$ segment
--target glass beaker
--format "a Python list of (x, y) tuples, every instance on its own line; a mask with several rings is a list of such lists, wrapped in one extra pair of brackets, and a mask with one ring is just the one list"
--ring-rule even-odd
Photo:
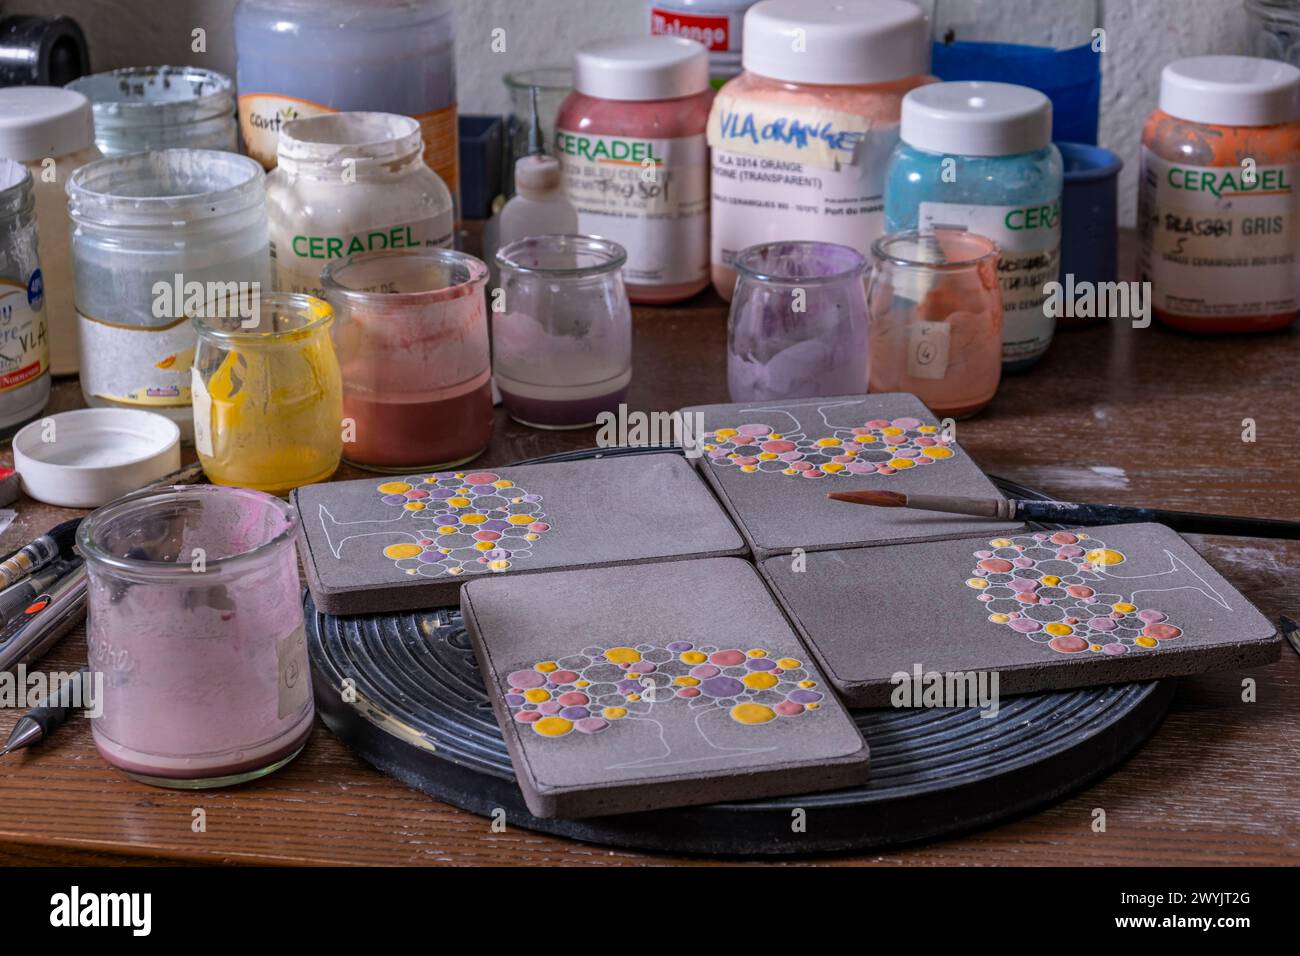
[(329, 264), (321, 280), (338, 316), (333, 335), (342, 360), (343, 415), (351, 431), (343, 451), (347, 461), (372, 470), (398, 473), (454, 467), (479, 455), (487, 446), (493, 427), (488, 323), (484, 291), (488, 273), (486, 265), (474, 257), (451, 249), (367, 253)]
[(158, 786), (192, 789), (231, 785), (271, 773), (297, 756), (310, 733), (314, 716), (295, 548), (295, 510), (283, 501), (253, 490), (207, 486), (150, 489), (125, 497), (94, 512), (78, 527), (77, 543), (88, 569), (88, 661), (93, 671), (104, 674), (102, 713), (91, 723), (95, 745), (106, 761), (134, 778)]
[(868, 316), (864, 278), (866, 263), (862, 255), (846, 245), (810, 241), (765, 243), (744, 249), (734, 260), (738, 278), (731, 306), (728, 329), (728, 389), (733, 403), (866, 393), (869, 361)]
[(1001, 378), (1002, 301), (997, 273), (998, 249), (990, 239), (966, 231), (941, 229), (925, 233), (913, 231), (886, 235), (873, 245), (874, 268), (869, 292), (872, 350), (870, 385), (871, 392), (907, 392), (917, 395), (937, 416), (958, 418), (976, 413), (992, 400)]
[(325, 301), (303, 294), (275, 293), (242, 298), (234, 296), (212, 301), (192, 321), (198, 336), (191, 386), (195, 427), (195, 446), (207, 477), (215, 484), (236, 485), (282, 495), (299, 486), (329, 479), (341, 460), (343, 419), (340, 371), (330, 334), (333, 311)]
[(595, 237), (554, 235), (527, 238), (508, 245), (497, 253), (505, 309), (492, 317), (493, 372), (507, 412), (522, 424), (545, 429), (580, 428), (595, 424), (601, 411), (614, 411), (625, 401), (631, 378), (631, 310), (622, 274), (626, 253), (619, 244)]

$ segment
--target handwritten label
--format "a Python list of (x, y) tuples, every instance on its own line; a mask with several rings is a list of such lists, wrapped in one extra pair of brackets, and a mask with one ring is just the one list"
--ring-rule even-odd
[(751, 98), (720, 95), (715, 98), (708, 125), (708, 143), (713, 148), (774, 159), (791, 161), (833, 170), (861, 162), (859, 149), (871, 128), (870, 120), (855, 114), (823, 109), (798, 109)]

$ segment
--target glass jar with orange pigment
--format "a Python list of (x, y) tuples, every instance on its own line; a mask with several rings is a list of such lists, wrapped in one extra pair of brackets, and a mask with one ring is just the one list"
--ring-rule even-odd
[(1178, 330), (1209, 333), (1256, 332), (1287, 328), (1300, 314), (1300, 205), (1295, 183), (1300, 170), (1300, 69), (1279, 61), (1237, 56), (1203, 56), (1174, 61), (1162, 73), (1159, 107), (1146, 121), (1142, 141), (1138, 215), (1140, 280), (1151, 282), (1152, 310), (1157, 320)]

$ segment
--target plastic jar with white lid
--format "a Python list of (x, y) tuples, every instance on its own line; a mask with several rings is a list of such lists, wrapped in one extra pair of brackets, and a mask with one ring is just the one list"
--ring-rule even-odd
[(595, 42), (580, 49), (575, 57), (574, 91), (566, 98), (556, 119), (555, 150), (563, 168), (565, 193), (578, 212), (580, 233), (611, 239), (628, 252), (624, 273), (630, 301), (643, 304), (665, 304), (690, 298), (708, 285), (709, 168), (706, 129), (712, 96), (706, 49), (694, 41), (664, 35)]
[(68, 184), (69, 207), (74, 224), (72, 243), (81, 354), (81, 388), (87, 404), (93, 407), (134, 407), (156, 412), (178, 423), (185, 438), (192, 440), (191, 371), (196, 335), (189, 318), (209, 301), (226, 296), (232, 283), (242, 305), (253, 305), (252, 295), (270, 284), (265, 175), (260, 165), (248, 157), (222, 151), (172, 149), (105, 158), (89, 164), (74, 173)]
[(645, 0), (651, 35), (669, 35), (694, 40), (704, 45), (709, 53), (711, 78), (714, 86), (719, 87), (742, 71), (741, 55), (744, 13), (758, 0)]
[(719, 90), (709, 121), (709, 143), (712, 148), (712, 277), (717, 292), (729, 301), (737, 279), (732, 263), (743, 248), (764, 242), (810, 240), (847, 245), (869, 257), (873, 241), (884, 232), (883, 195), (887, 160), (897, 141), (902, 98), (911, 89), (930, 81), (927, 21), (919, 8), (905, 0), (761, 0), (745, 14), (742, 58), (746, 71)]
[(1300, 68), (1274, 60), (1236, 56), (1202, 56), (1173, 61), (1162, 71), (1159, 106), (1146, 121), (1143, 132), (1138, 196), (1139, 279), (1151, 282), (1153, 316), (1163, 323), (1184, 331), (1213, 333), (1271, 331), (1289, 327), (1300, 314), (1300, 196), (1296, 191), (1300, 165)]
[(39, 249), (49, 344), (49, 370), (55, 375), (74, 375), (78, 370), (77, 324), (74, 300), (70, 239), (71, 226), (65, 185), (75, 169), (101, 157), (94, 141), (94, 128), (91, 104), (83, 94), (56, 87), (20, 86), (0, 89), (0, 155), (21, 162), (31, 173), (39, 240)]
[[(1042, 92), (1022, 86), (995, 82), (962, 81), (919, 86), (903, 99), (900, 141), (892, 153), (885, 190), (886, 231), (891, 233), (915, 230), (929, 234), (940, 228), (964, 229), (994, 241), (999, 251), (998, 277), (1003, 305), (1003, 363), (1007, 371), (1029, 367), (1045, 354), (1053, 338), (1056, 320), (1044, 307), (1046, 285), (1059, 279), (1061, 236), (1060, 202), (1064, 183), (1063, 159), (1051, 139), (1053, 125), (1051, 101)], [(940, 354), (947, 355), (947, 330), (932, 327), (929, 346), (941, 341)]]
[(404, 249), (451, 247), (453, 236), (453, 203), (447, 185), (425, 164), (420, 124), (410, 117), (384, 113), (328, 113), (290, 122), (281, 129), (277, 167), (266, 178), (274, 279), (276, 291), (304, 293), (324, 298), (321, 272), (329, 262), (364, 253)]
[(21, 426), (41, 413), (48, 401), (50, 390), (49, 364), (41, 271), (38, 258), (32, 175), (24, 165), (11, 159), (0, 158), (0, 437), (9, 437)]

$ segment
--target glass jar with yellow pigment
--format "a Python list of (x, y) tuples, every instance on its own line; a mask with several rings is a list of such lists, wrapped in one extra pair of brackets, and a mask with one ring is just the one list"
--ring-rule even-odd
[(282, 495), (299, 486), (328, 479), (340, 464), (343, 439), (341, 372), (329, 331), (335, 313), (325, 301), (303, 294), (276, 293), (262, 296), (248, 308), (237, 308), (227, 300), (210, 301), (201, 314), (192, 318), (198, 339), (192, 382), (196, 450), (206, 475), (215, 484), (239, 486)]

